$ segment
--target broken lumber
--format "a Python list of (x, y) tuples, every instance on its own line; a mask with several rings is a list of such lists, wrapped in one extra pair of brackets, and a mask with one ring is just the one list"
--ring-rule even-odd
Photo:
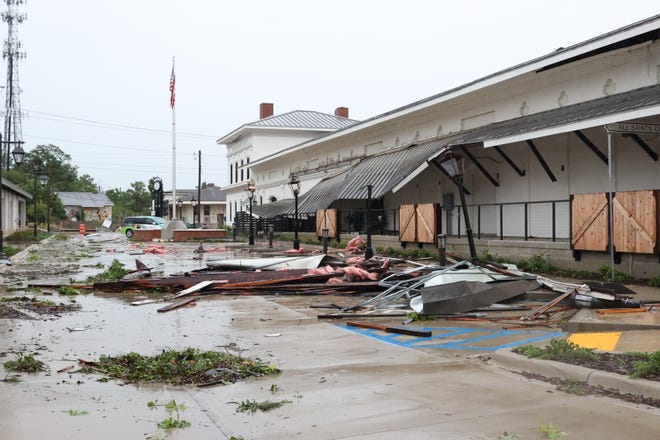
[(359, 322), (351, 321), (347, 321), (345, 324), (348, 326), (355, 327), (380, 330), (389, 333), (393, 333), (413, 336), (422, 337), (432, 337), (432, 331), (422, 330), (416, 329), (408, 327), (393, 327), (389, 326), (370, 323)]
[(522, 320), (533, 320), (538, 319), (541, 315), (545, 314), (548, 310), (558, 304), (562, 301), (570, 297), (577, 289), (570, 289), (546, 304), (544, 304), (525, 315), (520, 318)]
[(649, 310), (645, 308), (623, 308), (621, 309), (600, 309), (596, 310), (596, 313), (601, 314), (614, 314), (631, 313), (635, 313), (646, 312)]
[(197, 300), (197, 297), (188, 297), (158, 309), (157, 312), (160, 313), (167, 312), (183, 306), (193, 302)]

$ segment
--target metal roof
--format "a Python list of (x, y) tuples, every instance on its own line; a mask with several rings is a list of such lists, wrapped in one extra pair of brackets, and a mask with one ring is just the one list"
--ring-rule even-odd
[(293, 199), (283, 199), (277, 201), (261, 205), (257, 205), (253, 206), (253, 214), (262, 218), (273, 218), (285, 214), (294, 212), (295, 206), (294, 208), (295, 200)]
[(324, 131), (334, 131), (346, 128), (356, 124), (360, 121), (314, 111), (308, 111), (297, 110), (272, 116), (248, 123), (241, 126), (217, 140), (216, 143), (221, 144), (226, 144), (231, 142), (240, 135), (244, 131), (251, 128), (297, 129)]
[[(221, 202), (226, 202), (226, 191), (218, 186), (210, 186), (205, 188), (201, 188), (200, 194), (202, 203)], [(198, 198), (198, 192), (197, 187), (193, 189), (177, 189), (177, 199), (181, 199), (181, 201), (192, 201), (193, 197), (196, 201)], [(171, 199), (172, 191), (168, 190), (163, 193)]]
[(583, 122), (598, 118), (660, 105), (660, 83), (626, 92), (543, 112), (491, 124), (452, 136), (447, 143), (451, 145), (456, 145), (480, 142), (528, 133), (547, 128), (557, 127), (575, 122)]
[(56, 192), (64, 206), (77, 206), (89, 208), (99, 208), (107, 206), (114, 206), (114, 203), (110, 200), (106, 194), (102, 193), (80, 192)]
[(33, 195), (27, 191), (26, 191), (16, 184), (3, 177), (1, 179), (1, 183), (4, 190), (8, 190), (27, 199), (31, 200), (33, 199)]
[(267, 127), (296, 128), (325, 129), (334, 130), (347, 127), (355, 124), (359, 121), (314, 111), (303, 111), (297, 110), (269, 117), (250, 123), (244, 126)]

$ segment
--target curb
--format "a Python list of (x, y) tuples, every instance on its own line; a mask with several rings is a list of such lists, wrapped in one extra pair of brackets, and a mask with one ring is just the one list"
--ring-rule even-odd
[(615, 389), (622, 394), (640, 395), (646, 398), (660, 399), (660, 382), (633, 378), (617, 374), (564, 363), (555, 361), (533, 359), (514, 353), (509, 349), (501, 349), (494, 352), (491, 359), (498, 366), (505, 369), (519, 372), (530, 371), (546, 377), (554, 377), (566, 380), (575, 380), (584, 382), (592, 386), (598, 386), (608, 389)]

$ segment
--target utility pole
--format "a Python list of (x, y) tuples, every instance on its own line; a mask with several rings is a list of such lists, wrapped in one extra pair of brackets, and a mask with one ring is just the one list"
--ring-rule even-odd
[[(197, 204), (197, 215), (198, 223), (199, 223), (198, 227), (201, 227), (201, 171), (201, 160), (202, 162), (201, 150), (199, 150), (198, 153), (198, 183), (197, 187), (198, 191)], [(194, 213), (193, 216), (194, 218)]]
[(19, 13), (18, 7), (26, 1), (23, 0), (3, 0), (7, 6), (7, 10), (2, 13), (2, 18), (8, 25), (8, 36), (5, 42), (3, 52), (3, 58), (7, 60), (7, 80), (5, 106), (4, 140), (8, 147), (6, 153), (2, 158), (2, 166), (9, 170), (10, 160), (10, 145), (15, 144), (20, 145), (22, 142), (22, 127), (21, 123), (22, 115), (20, 101), (20, 96), (21, 90), (19, 86), (18, 63), (19, 59), (26, 57), (25, 52), (21, 52), (21, 44), (18, 38), (18, 25), (23, 22), (27, 18), (26, 14)]

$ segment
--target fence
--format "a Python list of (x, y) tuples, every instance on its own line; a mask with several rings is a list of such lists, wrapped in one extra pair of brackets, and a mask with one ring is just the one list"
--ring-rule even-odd
[[(537, 238), (556, 240), (570, 238), (570, 200), (551, 200), (547, 201), (497, 203), (467, 205), (470, 221), (474, 236), (479, 239), (483, 237), (498, 237), (501, 241), (506, 237), (518, 237), (527, 240)], [(366, 209), (338, 211), (337, 227), (340, 234), (367, 233), (367, 225), (373, 235), (399, 235), (399, 209), (370, 209), (368, 218)], [(459, 204), (450, 209), (444, 209), (440, 204), (436, 205), (436, 230), (449, 236), (461, 237), (465, 232), (464, 214)], [(294, 216), (279, 216), (272, 219), (253, 218), (254, 234), (267, 232), (272, 226), (274, 232), (290, 232), (294, 230)], [(311, 213), (299, 213), (298, 224), (298, 232), (316, 232), (316, 212)], [(238, 212), (233, 226), (243, 233), (249, 232), (249, 213)]]

